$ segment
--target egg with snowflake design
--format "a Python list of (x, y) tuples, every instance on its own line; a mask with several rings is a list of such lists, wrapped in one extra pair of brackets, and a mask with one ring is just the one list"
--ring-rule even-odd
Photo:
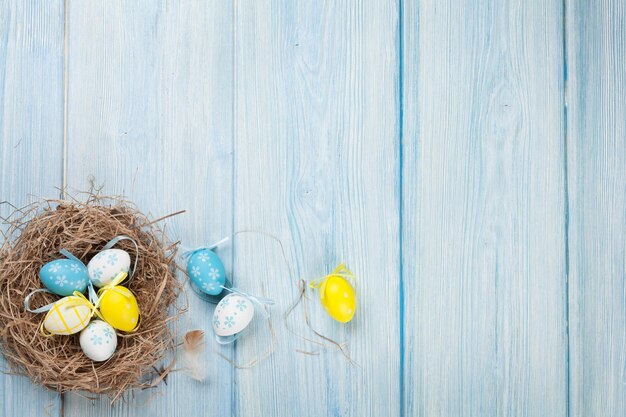
[(212, 324), (215, 334), (222, 337), (229, 336), (239, 333), (247, 327), (253, 319), (254, 313), (254, 307), (251, 301), (246, 297), (236, 294), (229, 294), (218, 303), (214, 312)]
[(86, 289), (89, 278), (87, 269), (83, 263), (72, 259), (58, 259), (47, 263), (40, 269), (39, 274), (41, 281), (45, 288), (54, 293), (61, 296), (67, 296), (71, 295), (76, 291), (83, 293)]
[(100, 252), (94, 257), (90, 261), (87, 266), (89, 278), (94, 286), (98, 287), (102, 287), (111, 283), (116, 276), (121, 272), (129, 273), (131, 261), (130, 256), (126, 251), (119, 249), (107, 249)]
[(79, 339), (80, 345), (83, 352), (88, 358), (96, 362), (100, 362), (108, 360), (116, 350), (117, 344), (117, 336), (112, 326), (101, 320), (93, 320), (86, 328), (82, 330)]
[(187, 273), (193, 283), (201, 291), (210, 295), (217, 295), (221, 293), (226, 280), (226, 275), (224, 267), (220, 259), (214, 251), (204, 248), (193, 252), (189, 258), (187, 266)]

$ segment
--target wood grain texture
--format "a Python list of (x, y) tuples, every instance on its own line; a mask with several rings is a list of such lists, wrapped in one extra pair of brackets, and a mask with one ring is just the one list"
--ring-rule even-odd
[[(218, 251), (239, 289), (277, 300), (268, 323), (258, 311), (254, 323), (233, 347), (216, 348), (209, 323), (214, 308), (189, 292), (189, 311), (176, 327), (180, 333), (200, 327), (207, 332), (207, 382), (197, 384), (178, 371), (159, 389), (141, 392), (115, 405), (67, 394), (65, 416), (394, 416), (626, 416), (626, 238), (626, 68), (626, 7), (619, 1), (421, 0), (290, 2), (277, 0), (69, 1), (69, 78), (67, 155), (63, 155), (64, 0), (0, 0), (0, 199), (21, 206), (36, 196), (57, 197), (65, 165), (70, 187), (86, 189), (92, 176), (109, 194), (124, 194), (155, 218), (185, 208), (188, 213), (166, 221), (170, 235), (189, 249), (244, 230)], [(302, 304), (286, 319), (282, 316), (298, 295), (298, 281), (323, 276), (343, 260), (358, 275), (359, 308), (353, 322), (344, 326), (329, 319), (312, 291), (307, 304), (313, 328), (346, 345), (357, 366), (349, 365), (339, 351), (304, 340), (290, 332), (321, 342), (305, 325)], [(9, 416), (61, 416), (59, 396), (18, 378), (0, 374), (0, 413)], [(261, 359), (253, 368), (234, 370), (216, 351), (243, 365)], [(262, 357), (274, 342), (273, 354)]]
[(565, 251), (564, 128), (563, 12), (560, 2), (472, 1), (404, 2), (403, 16), (403, 129), (403, 214), (403, 267), (405, 303), (404, 412), (411, 416), (565, 416), (567, 412), (566, 263)]
[(626, 55), (626, 5), (619, 1), (601, 1), (595, 2), (567, 1), (568, 93), (568, 157), (570, 296), (570, 384), (571, 416), (626, 416), (626, 237), (626, 70), (624, 59)]
[[(157, 2), (153, 1), (127, 2), (121, 1), (70, 2), (69, 25), (69, 117), (67, 162), (69, 185), (84, 190), (91, 176), (105, 185), (103, 192), (127, 195), (143, 211), (158, 217), (186, 208), (187, 213), (166, 221), (171, 238), (183, 241), (188, 248), (208, 244), (232, 232), (232, 6), (227, 2), (217, 1)], [(76, 395), (68, 395), (65, 416), (117, 416), (142, 415), (165, 416), (229, 415), (232, 378), (231, 367), (206, 348), (207, 381), (199, 384), (178, 371), (168, 378), (168, 385), (142, 392), (110, 407), (106, 399), (93, 402)], [(189, 311), (178, 323), (179, 338), (190, 329), (204, 329), (210, 342), (212, 305), (200, 300), (188, 291)], [(227, 268), (231, 268), (229, 252), (222, 255)]]
[[(249, 234), (241, 235), (235, 243), (236, 284), (253, 293), (270, 296), (278, 303), (270, 310), (277, 341), (274, 354), (253, 369), (243, 369), (236, 372), (235, 414), (242, 416), (375, 416), (399, 415), (399, 162), (397, 18), (398, 5), (393, 1), (313, 2), (266, 1), (236, 2), (235, 21), (235, 229), (242, 230), (257, 229), (281, 238), (295, 273), (291, 276), (276, 244), (271, 239)], [(351, 366), (336, 349), (323, 349), (288, 332), (286, 325), (310, 339), (321, 340), (307, 330), (301, 305), (285, 322), (282, 315), (297, 296), (297, 280), (315, 278), (329, 273), (339, 262), (346, 262), (357, 276), (359, 306), (353, 322), (342, 326), (325, 314), (315, 293), (308, 303), (312, 326), (322, 333), (347, 344), (351, 356), (360, 366)], [(260, 320), (250, 333), (237, 342), (236, 359), (243, 364), (263, 353), (270, 342), (268, 323)]]
[[(0, 1), (0, 170), (0, 201), (7, 201), (20, 208), (41, 196), (58, 197), (59, 191), (54, 187), (61, 187), (63, 126), (63, 62), (64, 10), (63, 1), (55, 0), (43, 3), (36, 1)], [(27, 379), (0, 373), (0, 414), (7, 416), (40, 416), (46, 413), (58, 414), (60, 405), (58, 394), (33, 385)], [(13, 211), (10, 206), (3, 204), (0, 208), (0, 216), (7, 216)], [(3, 371), (9, 371), (3, 357), (0, 366)]]

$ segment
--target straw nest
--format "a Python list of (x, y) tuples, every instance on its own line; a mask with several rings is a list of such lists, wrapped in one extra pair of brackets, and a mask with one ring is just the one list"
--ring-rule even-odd
[[(173, 358), (168, 366), (162, 362), (176, 351), (174, 337), (168, 325), (181, 314), (182, 309), (174, 303), (182, 287), (175, 277), (177, 244), (168, 242), (164, 232), (126, 200), (98, 197), (89, 193), (86, 202), (46, 200), (15, 211), (5, 222), (4, 241), (0, 249), (0, 344), (12, 373), (27, 376), (35, 383), (60, 392), (77, 391), (108, 395), (114, 400), (128, 390), (156, 386), (173, 367)], [(46, 314), (32, 314), (24, 310), (23, 301), (28, 293), (43, 286), (37, 273), (46, 262), (61, 258), (58, 251), (64, 247), (86, 263), (112, 238), (119, 235), (128, 235), (137, 242), (139, 251), (137, 269), (130, 286), (137, 299), (141, 315), (141, 325), (137, 332), (126, 334), (118, 331), (118, 346), (114, 355), (106, 362), (96, 363), (87, 358), (81, 351), (78, 335), (45, 337), (37, 331)], [(50, 294), (36, 295), (31, 305), (37, 308), (61, 298)], [(122, 241), (115, 246), (125, 250), (134, 258), (135, 249), (131, 242)]]

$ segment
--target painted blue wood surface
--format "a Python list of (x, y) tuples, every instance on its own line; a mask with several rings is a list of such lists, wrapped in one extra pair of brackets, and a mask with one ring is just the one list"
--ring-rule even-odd
[[(126, 195), (155, 218), (184, 209), (187, 213), (166, 221), (170, 237), (181, 241), (190, 248), (211, 243), (231, 234), (233, 222), (232, 175), (232, 6), (222, 1), (177, 3), (146, 1), (132, 4), (121, 0), (94, 3), (70, 2), (69, 17), (69, 86), (67, 170), (69, 187), (85, 189), (91, 176), (104, 184), (103, 193)], [(212, 306), (200, 300), (188, 291), (189, 311), (176, 326), (180, 338), (191, 329), (203, 329), (207, 335), (206, 364), (207, 380), (202, 383), (191, 380), (180, 371), (168, 377), (168, 385), (142, 392), (111, 407), (106, 399), (94, 403), (78, 395), (67, 395), (65, 416), (141, 415), (184, 416), (230, 414), (233, 372), (228, 364), (213, 353), (211, 322)], [(230, 268), (230, 255), (221, 252), (225, 264)]]
[[(0, 198), (19, 205), (29, 201), (29, 194), (57, 197), (65, 166), (68, 186), (85, 190), (92, 175), (107, 193), (123, 194), (156, 217), (186, 208), (187, 213), (166, 221), (170, 235), (188, 248), (208, 243), (239, 230), (262, 230), (282, 240), (288, 262), (271, 236), (241, 233), (220, 252), (238, 287), (276, 299), (270, 324), (260, 319), (234, 347), (219, 349), (209, 338), (206, 353), (208, 381), (198, 384), (177, 371), (159, 389), (141, 392), (111, 407), (106, 401), (66, 395), (64, 413), (68, 416), (306, 415), (543, 416), (613, 416), (626, 414), (625, 388), (626, 299), (624, 295), (626, 186), (624, 7), (620, 1), (408, 1), (293, 2), (273, 1), (32, 1), (0, 0)], [(348, 350), (360, 367), (350, 366), (338, 352), (295, 337), (287, 327), (315, 340), (304, 325), (301, 307), (286, 320), (282, 316), (297, 294), (297, 280), (323, 275), (343, 260), (358, 274), (359, 310), (354, 322), (344, 327), (328, 319), (313, 296), (309, 301), (310, 320), (317, 330), (349, 345)], [(2, 415), (61, 415), (59, 396), (14, 377), (2, 375)], [(212, 308), (189, 292), (189, 311), (175, 329), (181, 334), (193, 328), (209, 329)], [(262, 355), (275, 342), (274, 352), (251, 369), (234, 369), (215, 353), (215, 349), (242, 365)], [(64, 152), (63, 58), (68, 57), (67, 148)]]
[(570, 276), (570, 400), (571, 415), (577, 417), (596, 415), (601, 416), (626, 416), (626, 125), (626, 5), (622, 2), (604, 1), (590, 2), (568, 1), (567, 30), (568, 70), (568, 164)]
[[(236, 4), (235, 19), (235, 230), (263, 230), (281, 238), (287, 248), (294, 273), (291, 277), (278, 248), (271, 240), (244, 234), (238, 239), (235, 255), (237, 285), (276, 298), (274, 326), (277, 342), (275, 353), (256, 368), (236, 373), (235, 415), (248, 416), (330, 416), (398, 415), (400, 411), (399, 360), (400, 347), (399, 318), (399, 166), (397, 4), (377, 1), (292, 3), (272, 0)], [(359, 365), (352, 365), (335, 349), (326, 349), (298, 338), (285, 329), (286, 324), (308, 338), (324, 342), (305, 327), (302, 308), (296, 309), (285, 323), (280, 316), (296, 298), (298, 279), (312, 279), (326, 274), (343, 261), (357, 274), (359, 305), (354, 320), (345, 326), (333, 321), (323, 312), (315, 293), (309, 309), (313, 328), (339, 342), (346, 342), (351, 358)], [(263, 353), (270, 340), (267, 326), (259, 324), (255, 339), (247, 338), (237, 345), (237, 357), (242, 363)]]
[[(43, 196), (58, 198), (60, 193), (55, 187), (60, 187), (62, 182), (63, 137), (63, 70), (64, 10), (62, 0), (43, 2), (36, 1), (0, 2), (0, 202), (8, 201), (19, 208)], [(4, 374), (0, 375), (0, 413), (4, 416), (40, 416), (45, 414), (56, 415), (60, 414), (60, 395), (32, 385), (28, 379)], [(0, 216), (6, 217), (14, 210), (4, 203), (0, 208)], [(3, 357), (0, 364), (3, 373), (10, 371)]]
[(563, 9), (558, 2), (528, 1), (522, 4), (514, 1), (447, 1), (443, 2), (405, 2), (404, 14), (403, 181), (404, 189), (403, 244), (405, 304), (405, 413), (411, 416), (567, 416), (567, 352), (564, 135)]

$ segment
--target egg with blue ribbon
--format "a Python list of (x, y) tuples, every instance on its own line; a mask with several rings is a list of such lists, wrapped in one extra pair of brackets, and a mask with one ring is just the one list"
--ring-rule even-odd
[(134, 245), (136, 253), (138, 253), (138, 247), (136, 242), (130, 237), (123, 235), (119, 235), (110, 240), (97, 255), (90, 260), (87, 266), (90, 281), (96, 287), (101, 288), (110, 284), (119, 274), (123, 272), (129, 275), (129, 281), (125, 284), (128, 285), (133, 276), (137, 266), (137, 255), (135, 255), (135, 259), (131, 270), (131, 258), (128, 252), (112, 247), (121, 241), (129, 241)]
[[(44, 287), (53, 293), (62, 296), (67, 296), (71, 295), (76, 291), (83, 293), (86, 289), (89, 279), (87, 267), (79, 260), (71, 254), (71, 259), (59, 259), (48, 262), (39, 270), (39, 276)], [(67, 254), (63, 250), (62, 254)]]
[(130, 256), (126, 251), (119, 249), (108, 249), (100, 252), (89, 262), (87, 267), (92, 284), (97, 287), (102, 287), (110, 284), (117, 275), (121, 272), (129, 273), (131, 262)]
[(193, 251), (189, 256), (187, 267), (187, 272), (189, 277), (199, 290), (208, 295), (217, 295), (222, 292), (226, 281), (226, 275), (224, 267), (220, 259), (215, 252), (207, 248), (200, 248)]
[(230, 293), (220, 300), (215, 309), (212, 321), (212, 325), (217, 342), (221, 344), (228, 344), (234, 342), (250, 324), (255, 314), (254, 303), (259, 307), (258, 311), (267, 319), (269, 319), (269, 314), (264, 307), (274, 305), (274, 300), (266, 298), (257, 297), (234, 288), (226, 288)]
[(219, 302), (214, 312), (212, 323), (213, 329), (219, 341), (226, 337), (235, 335), (245, 329), (250, 323), (254, 316), (254, 307), (250, 300), (246, 297), (238, 294), (229, 294)]

